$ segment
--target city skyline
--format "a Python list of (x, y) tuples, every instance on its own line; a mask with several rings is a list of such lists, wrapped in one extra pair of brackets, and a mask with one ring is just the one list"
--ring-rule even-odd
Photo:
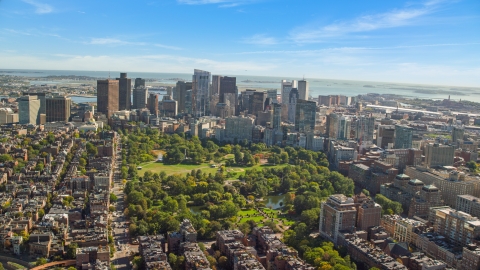
[(305, 1), (300, 5), (292, 1), (246, 0), (199, 0), (139, 1), (132, 5), (119, 1), (69, 3), (56, 0), (26, 0), (14, 2), (0, 1), (0, 15), (2, 19), (0, 57), (4, 60), (0, 67), (6, 69), (119, 70), (142, 72), (189, 73), (196, 67), (216, 74), (230, 74), (254, 76), (299, 77), (370, 81), (380, 81), (442, 85), (480, 86), (480, 68), (478, 64), (480, 41), (475, 27), (480, 22), (478, 1), (431, 0), (427, 1), (373, 1), (366, 3), (346, 2), (324, 3)]

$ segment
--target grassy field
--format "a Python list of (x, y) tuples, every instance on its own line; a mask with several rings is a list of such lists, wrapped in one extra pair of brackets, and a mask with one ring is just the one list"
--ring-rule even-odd
[(188, 165), (184, 164), (170, 165), (166, 165), (162, 163), (154, 162), (150, 162), (152, 163), (141, 164), (142, 169), (137, 173), (142, 177), (146, 171), (150, 171), (153, 173), (159, 173), (163, 170), (167, 175), (178, 174), (185, 174), (189, 173), (193, 170), (201, 169), (202, 172), (215, 174), (219, 168), (210, 168), (211, 164), (205, 163), (198, 165)]
[[(153, 173), (159, 173), (163, 170), (167, 175), (178, 174), (186, 174), (191, 172), (191, 170), (196, 170), (200, 169), (204, 172), (208, 174), (210, 173), (215, 174), (219, 168), (211, 168), (211, 163), (203, 163), (199, 165), (190, 165), (184, 164), (168, 165), (158, 162), (150, 162), (139, 165), (143, 168), (138, 171), (139, 176), (143, 176), (146, 171), (150, 171)], [(230, 177), (227, 179), (238, 179), (239, 175), (244, 175), (246, 170), (250, 170), (254, 169), (256, 170), (260, 170), (264, 168), (281, 168), (286, 166), (286, 164), (281, 164), (273, 166), (267, 165), (261, 165), (260, 164), (250, 167), (226, 167), (226, 172), (234, 173), (234, 177)]]
[(262, 222), (264, 218), (257, 210), (253, 209), (249, 210), (242, 210), (237, 213), (237, 216), (240, 217), (239, 223), (245, 223), (251, 220), (255, 221), (257, 223)]

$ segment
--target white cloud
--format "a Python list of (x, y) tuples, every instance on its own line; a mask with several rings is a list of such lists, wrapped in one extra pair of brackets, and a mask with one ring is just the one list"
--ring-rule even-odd
[(418, 19), (434, 12), (443, 1), (441, 0), (431, 0), (433, 1), (426, 2), (416, 8), (409, 8), (397, 9), (382, 13), (361, 16), (349, 21), (342, 21), (319, 27), (300, 27), (290, 32), (290, 39), (297, 43), (317, 43), (333, 37), (338, 37), (348, 35), (348, 34), (369, 32), (380, 29), (393, 28), (409, 25), (413, 25)]
[(273, 45), (278, 43), (277, 39), (267, 36), (263, 34), (257, 34), (250, 37), (246, 38), (243, 39), (243, 43), (258, 45)]
[(97, 45), (144, 45), (144, 43), (139, 43), (124, 41), (119, 39), (113, 38), (91, 38), (91, 39), (88, 43), (87, 41), (88, 44)]
[(35, 7), (36, 8), (35, 12), (38, 14), (45, 14), (50, 13), (54, 11), (53, 7), (48, 4), (42, 3), (32, 0), (22, 0), (22, 1), (31, 5)]
[(154, 44), (154, 46), (166, 49), (175, 50), (182, 50), (182, 48), (178, 47), (172, 46), (161, 44)]
[(24, 35), (30, 36), (31, 34), (29, 32), (14, 30), (15, 29), (10, 29), (4, 28), (5, 31), (15, 34)]
[(264, 61), (260, 63), (255, 61), (224, 61), (202, 58), (183, 57), (175, 55), (160, 54), (128, 56), (116, 55), (81, 55), (57, 54), (45, 56), (13, 54), (2, 54), (0, 51), (0, 57), (3, 63), (9, 63), (9, 66), (0, 66), (0, 68), (39, 69), (91, 70), (93, 66), (97, 70), (129, 70), (141, 72), (166, 72), (189, 73), (195, 68), (201, 67), (212, 72), (228, 74), (234, 74), (248, 70), (254, 72), (265, 73), (276, 68), (276, 65)]

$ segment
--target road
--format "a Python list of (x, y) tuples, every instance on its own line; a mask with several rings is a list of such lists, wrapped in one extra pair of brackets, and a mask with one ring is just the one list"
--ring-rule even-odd
[(129, 257), (131, 252), (138, 253), (138, 246), (130, 244), (128, 233), (128, 226), (125, 225), (127, 220), (123, 213), (124, 209), (124, 195), (122, 187), (123, 185), (121, 177), (120, 168), (122, 159), (121, 158), (121, 149), (117, 151), (115, 164), (114, 171), (114, 186), (112, 191), (117, 197), (116, 208), (115, 212), (111, 215), (112, 221), (112, 225), (114, 241), (116, 249), (114, 257), (112, 261), (117, 269), (121, 270), (132, 269), (130, 265), (130, 261)]

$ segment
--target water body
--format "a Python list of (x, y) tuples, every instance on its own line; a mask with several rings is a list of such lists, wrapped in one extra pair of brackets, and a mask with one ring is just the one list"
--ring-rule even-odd
[(266, 199), (266, 206), (267, 208), (276, 209), (282, 208), (287, 195), (285, 194), (281, 195), (277, 195), (267, 196)]
[[(476, 87), (466, 87), (427, 85), (362, 81), (335, 80), (312, 78), (305, 78), (309, 81), (310, 89), (310, 95), (316, 97), (319, 95), (338, 95), (355, 96), (361, 94), (373, 93), (386, 94), (396, 94), (414, 98), (445, 99), (450, 96), (452, 100), (466, 99), (471, 101), (480, 102), (480, 88)], [(120, 71), (79, 71), (57, 70), (23, 70), (1, 69), (0, 75), (11, 75), (33, 77), (60, 76), (67, 76), (71, 75), (80, 76), (86, 76), (98, 78), (115, 78), (119, 76)], [(243, 75), (226, 75), (237, 77), (237, 85), (239, 88), (260, 89), (280, 89), (280, 83), (282, 79), (289, 81), (303, 79), (294, 77), (282, 77)], [(174, 85), (177, 80), (191, 81), (192, 74), (178, 73), (159, 73), (137, 72), (128, 72), (128, 77), (133, 78), (138, 78), (153, 79), (158, 82), (168, 85)], [(57, 82), (46, 77), (45, 82), (52, 83)], [(36, 84), (40, 84), (42, 81), (32, 81)]]

